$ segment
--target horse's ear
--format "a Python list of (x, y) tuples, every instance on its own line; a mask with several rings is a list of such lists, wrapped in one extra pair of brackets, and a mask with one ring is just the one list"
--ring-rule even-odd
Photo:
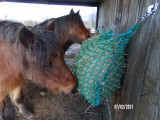
[(49, 20), (45, 27), (46, 27), (46, 29), (50, 31), (54, 31), (55, 29), (55, 21), (53, 20)]
[(70, 14), (74, 14), (73, 7), (70, 12)]
[(78, 10), (77, 13), (78, 15), (80, 12), (80, 10)]
[(25, 27), (24, 27), (20, 30), (19, 35), (19, 39), (22, 44), (27, 48), (28, 48), (33, 45), (34, 41), (34, 35), (30, 30)]

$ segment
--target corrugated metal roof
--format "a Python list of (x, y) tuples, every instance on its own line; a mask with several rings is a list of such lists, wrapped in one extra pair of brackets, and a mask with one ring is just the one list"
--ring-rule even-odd
[(17, 2), (28, 3), (32, 3), (47, 4), (61, 4), (74, 5), (78, 5), (93, 6), (98, 6), (101, 0), (2, 0), (0, 1), (11, 2)]

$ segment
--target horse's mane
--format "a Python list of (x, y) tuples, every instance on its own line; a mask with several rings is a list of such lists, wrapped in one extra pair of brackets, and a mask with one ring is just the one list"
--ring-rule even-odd
[(46, 19), (46, 20), (34, 26), (33, 29), (34, 29), (40, 26), (43, 27), (49, 22), (47, 21), (54, 20), (54, 18), (49, 18), (51, 19)]
[[(33, 53), (36, 58), (36, 63), (41, 67), (48, 67), (46, 66), (51, 65), (51, 59), (59, 54), (62, 54), (59, 52), (62, 52), (58, 38), (58, 36), (53, 32), (46, 30), (42, 27), (38, 26), (40, 27), (33, 28), (31, 29), (34, 34), (34, 43), (32, 47), (33, 47)], [(21, 28), (26, 27), (22, 24), (17, 22), (5, 21), (0, 21), (0, 38), (3, 40), (13, 43), (15, 43), (16, 40), (19, 34), (17, 33), (20, 32)]]
[(80, 15), (78, 13), (75, 13), (71, 14), (63, 16), (56, 18), (51, 18), (44, 21), (38, 24), (33, 27), (34, 28), (41, 26), (41, 27), (45, 27), (45, 26), (49, 21), (54, 20), (54, 21), (56, 25), (55, 31), (57, 34), (61, 33), (62, 35), (60, 36), (65, 36), (62, 34), (65, 34), (67, 29), (69, 28), (69, 24), (72, 23), (74, 24), (79, 23), (79, 22), (83, 24), (83, 22)]
[(17, 34), (20, 30), (23, 26), (24, 28), (24, 25), (18, 22), (4, 21), (0, 21), (0, 36), (3, 40), (7, 40), (12, 43), (14, 43), (15, 42), (17, 37), (18, 37), (18, 34)]
[[(53, 20), (54, 22), (54, 34), (60, 38), (58, 39), (57, 39), (60, 43), (61, 44), (63, 40), (67, 38), (69, 33), (68, 34), (70, 25), (78, 24), (79, 23), (83, 24), (83, 22), (80, 15), (78, 14), (80, 13), (73, 13), (68, 15), (67, 15), (56, 18), (54, 18), (48, 19), (42, 22), (37, 25), (34, 26), (33, 29), (40, 29), (38, 28), (42, 29), (40, 28), (46, 29), (46, 26), (48, 22)], [(70, 44), (72, 44), (72, 41), (68, 41), (64, 46), (61, 46), (65, 52), (66, 48), (67, 49)]]
[(43, 29), (45, 28), (40, 27), (36, 29), (32, 29), (34, 33), (35, 37), (35, 41), (33, 47), (33, 54), (35, 55), (36, 59), (36, 63), (42, 68), (47, 67), (51, 67), (52, 64), (51, 61), (53, 58), (54, 57), (58, 55), (62, 51), (60, 45), (59, 40), (58, 42), (58, 37), (53, 32)]

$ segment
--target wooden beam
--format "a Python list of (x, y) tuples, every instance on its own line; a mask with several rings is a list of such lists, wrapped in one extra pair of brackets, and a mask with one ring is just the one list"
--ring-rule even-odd
[(44, 4), (50, 4), (65, 5), (70, 5), (85, 6), (99, 6), (100, 0), (2, 0), (0, 1), (10, 2), (14, 2), (25, 3), (29, 3)]

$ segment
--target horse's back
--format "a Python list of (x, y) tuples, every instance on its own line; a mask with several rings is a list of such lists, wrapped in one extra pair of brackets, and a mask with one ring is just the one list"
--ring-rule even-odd
[(17, 35), (17, 34), (20, 30), (23, 26), (24, 27), (21, 23), (16, 22), (4, 21), (0, 21), (0, 39), (3, 40), (8, 41), (12, 43), (14, 43), (16, 39)]

